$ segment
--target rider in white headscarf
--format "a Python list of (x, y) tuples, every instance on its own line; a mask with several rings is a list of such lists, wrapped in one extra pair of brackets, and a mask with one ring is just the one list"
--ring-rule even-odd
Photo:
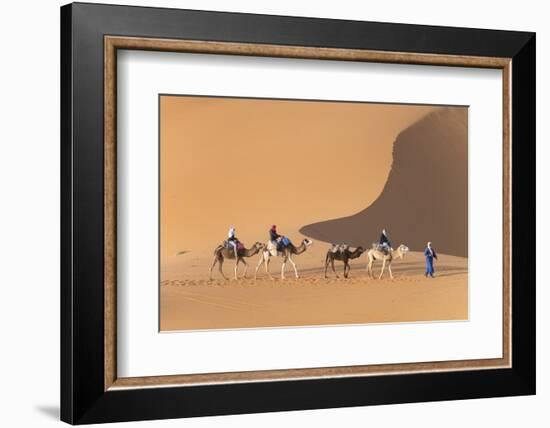
[(229, 227), (228, 235), (228, 239), (227, 241), (229, 246), (233, 248), (235, 254), (235, 258), (239, 257), (238, 256), (237, 251), (238, 251), (237, 247), (237, 243), (238, 241), (235, 235), (236, 234), (236, 230), (234, 226)]
[(387, 234), (386, 229), (383, 229), (382, 232), (379, 242), (379, 244), (382, 250), (388, 253), (391, 248), (391, 243), (389, 239)]

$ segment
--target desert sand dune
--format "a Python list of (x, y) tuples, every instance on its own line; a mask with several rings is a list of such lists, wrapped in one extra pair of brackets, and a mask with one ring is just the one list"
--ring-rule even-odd
[(381, 194), (369, 207), (351, 216), (310, 224), (300, 229), (301, 233), (314, 239), (332, 242), (344, 242), (354, 245), (370, 246), (373, 240), (379, 236), (383, 227), (387, 228), (394, 246), (404, 243), (413, 250), (421, 251), (429, 239), (440, 252), (466, 257), (468, 253), (467, 196), (468, 177), (467, 172), (467, 108), (447, 108), (433, 112), (401, 132), (395, 141), (393, 151), (393, 161), (390, 174)]
[[(264, 327), (467, 319), (468, 299), (467, 258), (444, 255), (466, 255), (466, 109), (411, 105), (200, 98), (167, 96), (161, 99), (160, 283), (160, 330), (175, 330)], [(249, 258), (248, 279), (224, 281), (215, 268), (210, 282), (208, 269), (213, 260), (213, 250), (225, 238), (230, 225), (237, 227), (237, 235), (249, 249), (257, 240), (265, 244), (271, 224), (277, 224), (279, 232), (289, 237), (297, 246), (306, 236), (315, 242), (305, 253), (294, 257), (301, 279), (295, 280), (291, 266), (287, 263), (287, 280), (280, 281), (281, 258), (272, 259), (270, 271), (276, 280), (269, 280), (262, 266), (256, 282), (252, 279), (259, 256)], [(429, 238), (440, 253), (435, 279), (424, 279), (424, 259), (421, 253), (411, 253), (391, 265), (396, 279), (371, 280), (366, 273), (366, 254), (352, 261), (349, 279), (324, 278), (324, 260), (330, 242), (369, 246), (385, 225), (396, 245), (402, 242), (419, 251)], [(234, 261), (224, 263), (225, 275), (232, 277)], [(344, 265), (336, 262), (340, 276)], [(379, 273), (380, 263), (373, 269)]]
[(230, 225), (237, 227), (237, 235), (248, 247), (256, 241), (266, 242), (270, 226), (274, 223), (297, 244), (305, 237), (297, 231), (303, 226), (329, 218), (337, 218), (357, 212), (370, 204), (381, 193), (390, 169), (393, 143), (399, 132), (438, 107), (383, 104), (256, 100), (183, 97), (161, 97), (161, 206), (160, 213), (161, 255), (163, 259), (184, 250), (190, 251), (178, 260), (185, 264), (188, 256), (204, 257), (207, 265), (213, 250), (225, 236)]

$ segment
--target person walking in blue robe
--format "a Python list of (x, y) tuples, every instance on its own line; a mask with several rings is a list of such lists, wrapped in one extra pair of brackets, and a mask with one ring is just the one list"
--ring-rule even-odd
[(435, 251), (432, 247), (431, 242), (428, 242), (426, 247), (424, 251), (424, 254), (426, 258), (426, 269), (425, 276), (428, 277), (428, 275), (433, 278), (434, 276), (435, 270), (433, 264), (434, 259), (437, 259), (437, 255)]

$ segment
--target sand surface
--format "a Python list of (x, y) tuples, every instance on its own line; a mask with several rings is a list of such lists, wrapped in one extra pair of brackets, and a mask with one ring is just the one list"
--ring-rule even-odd
[[(422, 253), (409, 253), (405, 259), (393, 262), (394, 281), (385, 276), (382, 280), (369, 279), (365, 270), (365, 256), (353, 263), (349, 279), (342, 279), (342, 263), (336, 264), (341, 279), (336, 279), (329, 268), (329, 279), (324, 279), (324, 268), (320, 267), (320, 250), (310, 252), (311, 258), (305, 258), (305, 254), (296, 257), (301, 278), (297, 281), (289, 270), (285, 281), (278, 278), (271, 281), (261, 270), (257, 279), (222, 280), (217, 274), (209, 281), (203, 270), (189, 276), (189, 269), (183, 269), (180, 276), (172, 269), (172, 279), (163, 279), (160, 290), (161, 304), (161, 331), (178, 330), (269, 327), (369, 323), (460, 320), (468, 319), (467, 259), (463, 258), (441, 255), (436, 266), (437, 274), (435, 279), (426, 279), (423, 274), (424, 264)], [(275, 277), (280, 271), (280, 263), (274, 263), (271, 269)], [(226, 274), (230, 274), (232, 266), (227, 265), (225, 269)], [(376, 274), (380, 268), (379, 264), (375, 269)]]

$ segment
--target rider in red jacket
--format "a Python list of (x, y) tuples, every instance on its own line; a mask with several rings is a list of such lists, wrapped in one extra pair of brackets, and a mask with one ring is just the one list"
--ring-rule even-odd
[(269, 231), (269, 236), (271, 241), (275, 242), (279, 241), (277, 240), (282, 236), (277, 233), (276, 225), (272, 225), (271, 229)]

